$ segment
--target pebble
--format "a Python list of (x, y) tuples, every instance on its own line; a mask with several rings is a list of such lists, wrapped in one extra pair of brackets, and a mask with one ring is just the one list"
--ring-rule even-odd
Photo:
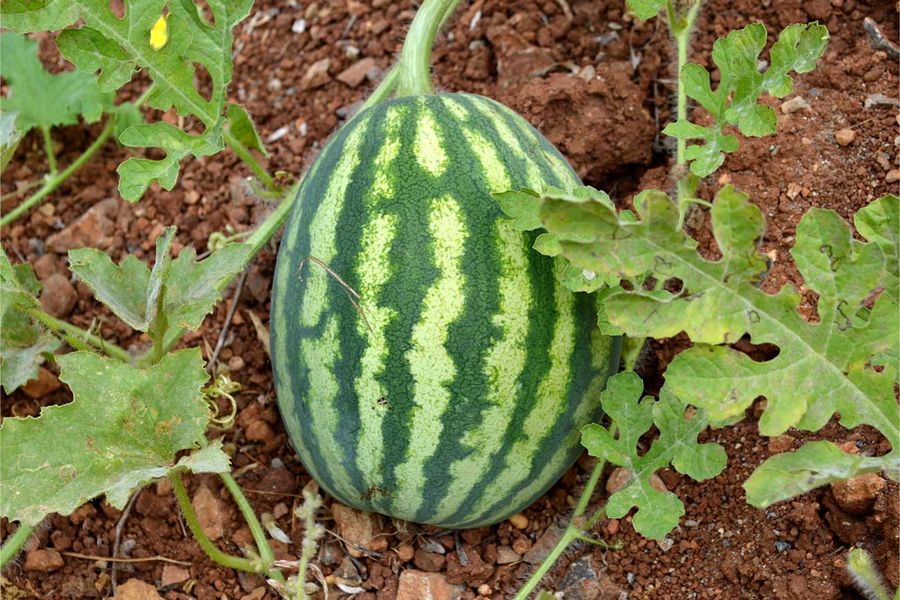
[(833, 484), (832, 491), (838, 505), (847, 512), (852, 514), (863, 515), (867, 513), (886, 484), (886, 480), (876, 473), (868, 473), (851, 478), (845, 481)]
[(236, 355), (231, 357), (228, 361), (228, 369), (231, 371), (239, 371), (245, 367), (245, 362), (243, 358)]
[(893, 106), (900, 107), (900, 100), (885, 95), (880, 93), (868, 94), (864, 102), (864, 109), (870, 109), (874, 107), (885, 106)]
[(330, 75), (327, 73), (330, 66), (330, 58), (324, 58), (317, 61), (310, 66), (301, 78), (299, 86), (303, 91), (315, 89), (321, 87), (330, 81)]
[(512, 549), (520, 556), (524, 555), (531, 549), (533, 545), (531, 540), (526, 537), (521, 537), (514, 540), (512, 544)]
[(789, 114), (808, 109), (810, 105), (802, 96), (796, 96), (784, 102), (780, 106), (780, 110), (785, 114)]
[(895, 183), (900, 181), (900, 169), (893, 169), (888, 171), (885, 177), (885, 181), (888, 183)]
[(517, 513), (511, 516), (510, 516), (508, 520), (513, 527), (520, 530), (524, 530), (528, 525), (528, 520), (526, 516), (520, 513)]
[(244, 429), (245, 438), (250, 442), (261, 443), (265, 445), (269, 445), (274, 440), (276, 435), (269, 424), (261, 420), (253, 420)]
[(336, 76), (336, 79), (352, 88), (359, 86), (368, 77), (369, 81), (378, 77), (379, 71), (374, 59), (370, 57), (367, 57), (359, 60)]
[(395, 551), (398, 557), (401, 562), (408, 562), (414, 557), (415, 551), (412, 545), (408, 543), (404, 542), (399, 545)]
[(28, 381), (22, 388), (25, 393), (30, 397), (36, 399), (42, 398), (58, 390), (62, 385), (56, 375), (44, 367), (39, 367), (37, 378)]
[(654, 473), (649, 478), (649, 485), (654, 489), (660, 492), (664, 493), (669, 491), (668, 488), (663, 480), (658, 474)]
[(443, 573), (428, 573), (412, 569), (407, 569), (400, 574), (396, 600), (459, 600), (465, 587), (450, 585)]
[(62, 254), (73, 248), (86, 247), (104, 248), (110, 245), (113, 236), (116, 232), (116, 220), (119, 210), (119, 205), (117, 199), (109, 198), (94, 205), (75, 221), (61, 231), (47, 238), (47, 246), (50, 250)]
[(211, 540), (215, 540), (221, 538), (224, 532), (226, 517), (225, 508), (217, 497), (205, 486), (200, 486), (192, 498), (192, 504), (196, 513), (202, 529)]
[(429, 572), (437, 572), (441, 571), (445, 563), (445, 557), (439, 554), (425, 551), (421, 549), (417, 549), (414, 554), (413, 562), (418, 569)]
[(173, 586), (186, 581), (190, 579), (190, 574), (188, 570), (182, 567), (171, 564), (167, 564), (163, 566), (160, 583), (162, 588), (163, 587)]
[(664, 538), (658, 541), (657, 539), (657, 544), (663, 553), (667, 552), (673, 547), (674, 543), (673, 539), (668, 538)]
[(117, 586), (115, 595), (112, 600), (163, 600), (153, 585), (144, 582), (133, 578)]
[(628, 469), (619, 466), (618, 468), (614, 469), (608, 478), (606, 484), (606, 490), (611, 494), (615, 493), (627, 485), (631, 481), (632, 475)]
[(783, 434), (778, 436), (770, 438), (768, 441), (768, 449), (770, 454), (778, 454), (783, 453), (791, 449), (796, 438), (788, 434)]
[(30, 551), (26, 554), (24, 567), (26, 571), (51, 572), (64, 566), (63, 556), (57, 550), (51, 549), (36, 549)]
[(618, 519), (612, 519), (607, 522), (606, 528), (607, 532), (611, 535), (615, 535), (619, 530), (620, 523)]
[(38, 258), (33, 264), (33, 267), (35, 275), (39, 280), (43, 280), (55, 273), (65, 274), (65, 270), (61, 267), (60, 262), (55, 255), (51, 253), (47, 253)]
[(483, 584), (478, 587), (478, 592), (481, 596), (485, 597), (489, 597), (493, 592), (492, 588), (488, 584)]
[(40, 302), (44, 310), (53, 317), (64, 318), (68, 316), (75, 306), (78, 300), (78, 295), (74, 287), (66, 276), (58, 273), (54, 273), (41, 282), (43, 286), (40, 297)]
[(835, 139), (839, 145), (843, 146), (847, 146), (853, 143), (856, 138), (857, 134), (852, 128), (844, 128), (835, 132)]
[[(376, 551), (380, 544), (376, 544), (376, 536), (380, 528), (373, 514), (356, 510), (336, 502), (332, 506), (332, 512), (339, 534), (347, 543), (347, 549), (351, 556), (358, 558), (366, 556), (367, 551)], [(384, 538), (377, 538), (383, 542)]]
[(515, 563), (521, 560), (520, 555), (515, 552), (510, 546), (502, 545), (497, 548), (497, 558), (496, 563), (502, 565)]

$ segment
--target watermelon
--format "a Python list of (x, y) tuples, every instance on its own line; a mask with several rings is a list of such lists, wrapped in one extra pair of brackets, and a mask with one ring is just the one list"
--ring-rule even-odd
[(556, 281), (553, 261), (530, 250), (534, 238), (513, 229), (490, 193), (545, 184), (564, 188), (579, 185), (579, 179), (555, 148), (521, 117), (499, 103), (480, 96), (459, 93), (401, 97), (369, 108), (344, 125), (324, 148), (306, 175), (279, 248), (271, 309), (271, 349), (278, 402), (285, 426), (305, 468), (330, 495), (353, 507), (410, 521), (450, 528), (476, 527), (497, 522), (526, 507), (546, 491), (580, 455), (579, 429), (599, 416), (599, 394), (618, 359), (618, 340), (598, 334), (591, 296), (571, 293)]

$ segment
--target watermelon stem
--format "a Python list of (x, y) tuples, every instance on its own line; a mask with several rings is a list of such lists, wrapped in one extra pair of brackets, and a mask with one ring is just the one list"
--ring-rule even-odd
[(460, 0), (425, 0), (416, 14), (406, 38), (398, 63), (399, 75), (397, 90), (398, 96), (433, 94), (433, 89), (430, 74), (430, 64), (433, 44), (437, 32), (456, 7)]
[(0, 568), (2, 568), (18, 554), (24, 545), (31, 536), (34, 528), (24, 523), (19, 523), (16, 531), (9, 535), (0, 548)]

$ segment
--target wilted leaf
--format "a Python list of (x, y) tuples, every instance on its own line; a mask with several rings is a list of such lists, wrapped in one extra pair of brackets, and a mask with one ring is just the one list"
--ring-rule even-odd
[(248, 148), (260, 151), (266, 157), (268, 153), (252, 119), (244, 107), (238, 104), (230, 103), (227, 109), (227, 126), (232, 135), (243, 145)]
[(38, 418), (5, 418), (0, 429), (0, 475), (4, 484), (4, 492), (0, 497), (0, 513), (10, 519), (33, 525), (52, 512), (67, 515), (85, 502), (101, 494), (115, 507), (123, 508), (131, 494), (143, 484), (165, 475), (173, 468), (193, 470), (199, 472), (228, 470), (228, 459), (218, 442), (176, 462), (176, 452), (206, 446), (205, 430), (211, 415), (199, 389), (208, 378), (198, 348), (167, 354), (161, 362), (147, 369), (140, 369), (88, 352), (75, 352), (58, 357), (60, 379), (72, 389), (74, 400), (66, 405), (45, 407)]

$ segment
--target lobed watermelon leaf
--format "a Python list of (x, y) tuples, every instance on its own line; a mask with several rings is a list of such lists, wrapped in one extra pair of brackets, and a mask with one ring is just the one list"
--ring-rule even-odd
[[(98, 81), (101, 92), (113, 92), (131, 80), (137, 72), (144, 70), (156, 86), (146, 101), (150, 107), (163, 111), (173, 108), (179, 115), (196, 119), (203, 128), (201, 133), (189, 133), (163, 122), (135, 125), (121, 133), (119, 141), (127, 146), (161, 148), (167, 153), (164, 159), (129, 158), (119, 168), (121, 196), (135, 202), (155, 180), (165, 189), (171, 189), (176, 180), (180, 161), (188, 155), (203, 156), (223, 150), (227, 89), (232, 77), (232, 28), (247, 16), (252, 6), (252, 0), (210, 0), (205, 3), (209, 16), (192, 0), (126, 0), (123, 18), (117, 17), (106, 0), (74, 0), (63, 2), (52, 0), (5, 0), (2, 26), (18, 32), (55, 31), (82, 22), (81, 27), (64, 29), (56, 39), (61, 54), (83, 71), (99, 73)], [(196, 74), (199, 66), (206, 71), (213, 84), (207, 99), (197, 86)]]
[(92, 290), (96, 298), (105, 304), (120, 318), (133, 328), (142, 331), (149, 331), (162, 315), (166, 328), (174, 326), (195, 330), (199, 327), (203, 319), (213, 308), (220, 296), (217, 286), (244, 268), (251, 251), (247, 244), (229, 244), (217, 250), (204, 260), (198, 261), (193, 247), (184, 248), (174, 260), (169, 256), (176, 229), (170, 226), (156, 241), (156, 259), (152, 269), (131, 254), (117, 266), (107, 254), (92, 248), (73, 249), (69, 253), (70, 267)]
[[(172, 470), (190, 470), (196, 472), (224, 472), (230, 469), (229, 459), (222, 449), (220, 439), (208, 445), (204, 434), (211, 414), (200, 388), (208, 378), (199, 350), (195, 348), (168, 354), (157, 364), (144, 370), (89, 352), (76, 352), (57, 357), (61, 369), (60, 380), (68, 384), (74, 396), (70, 404), (45, 407), (38, 418), (6, 418), (0, 426), (0, 476), (4, 484), (4, 493), (0, 497), (0, 515), (28, 525), (36, 525), (49, 513), (69, 514), (86, 501), (104, 493), (110, 505), (123, 509), (134, 490), (151, 480), (165, 476)], [(176, 461), (176, 453), (190, 448), (195, 452)]]
[(712, 116), (714, 123), (710, 126), (703, 126), (683, 119), (670, 124), (662, 131), (666, 134), (684, 140), (700, 139), (701, 143), (688, 146), (684, 157), (690, 161), (690, 171), (700, 178), (712, 173), (724, 162), (725, 154), (738, 149), (738, 138), (724, 132), (725, 125), (733, 125), (745, 136), (760, 137), (776, 132), (776, 114), (772, 108), (757, 101), (764, 92), (780, 99), (792, 91), (791, 71), (803, 74), (814, 69), (816, 62), (824, 53), (829, 37), (826, 27), (817, 23), (790, 25), (784, 29), (770, 51), (768, 68), (762, 72), (759, 67), (759, 57), (766, 44), (767, 34), (765, 26), (757, 23), (732, 32), (727, 37), (717, 39), (713, 46), (712, 59), (719, 71), (719, 83), (714, 91), (711, 86), (710, 72), (699, 64), (687, 64), (681, 69), (680, 77), (687, 96), (695, 100)]
[[(7, 31), (0, 34), (0, 54), (3, 58), (0, 68), (0, 76), (9, 84), (9, 95), (0, 99), (0, 111), (15, 115), (15, 126), (12, 130), (21, 137), (34, 127), (49, 127), (77, 124), (80, 115), (89, 123), (95, 122), (112, 107), (112, 94), (100, 90), (96, 76), (80, 70), (52, 74), (45, 70), (38, 56), (38, 44), (23, 35)], [(4, 140), (3, 147), (8, 145)], [(4, 3), (4, 18), (6, 8)]]
[[(587, 425), (582, 431), (582, 443), (591, 455), (627, 469), (631, 476), (630, 482), (607, 498), (606, 514), (614, 519), (624, 517), (632, 508), (638, 507), (633, 519), (634, 529), (644, 536), (653, 539), (662, 539), (674, 528), (685, 511), (682, 502), (674, 493), (658, 490), (651, 485), (650, 479), (655, 472), (671, 464), (677, 471), (699, 481), (715, 477), (724, 469), (727, 459), (724, 449), (715, 443), (699, 444), (696, 437), (707, 427), (707, 420), (701, 411), (697, 411), (689, 418), (685, 417), (686, 405), (664, 386), (658, 401), (649, 396), (642, 398), (643, 382), (634, 372), (622, 372), (610, 379), (600, 398), (603, 410), (612, 420), (618, 431), (617, 438), (612, 431), (597, 424)], [(654, 424), (659, 431), (659, 436), (642, 456), (638, 454), (638, 441)]]
[(32, 317), (28, 313), (28, 309), (41, 309), (37, 296), (41, 287), (27, 262), (13, 267), (4, 251), (0, 247), (0, 295), (3, 299), (0, 303), (0, 384), (6, 392), (10, 393), (28, 381), (37, 377), (39, 367), (47, 357), (58, 349), (61, 342)]
[[(678, 355), (666, 370), (666, 387), (682, 400), (704, 409), (714, 423), (740, 418), (756, 397), (765, 396), (769, 403), (758, 425), (763, 435), (779, 435), (792, 426), (816, 432), (837, 412), (845, 428), (865, 424), (878, 428), (892, 445), (890, 454), (877, 460), (892, 478), (900, 478), (900, 414), (894, 392), (900, 370), (900, 312), (896, 277), (900, 244), (896, 225), (900, 211), (897, 196), (888, 195), (870, 204), (858, 214), (859, 233), (869, 242), (854, 241), (849, 225), (831, 210), (811, 209), (799, 223), (793, 256), (808, 288), (818, 294), (818, 323), (808, 322), (797, 312), (801, 297), (791, 285), (770, 296), (758, 287), (767, 272), (767, 258), (756, 249), (765, 229), (762, 214), (743, 194), (725, 186), (716, 197), (711, 211), (713, 231), (723, 257), (717, 261), (706, 260), (696, 251), (696, 243), (679, 228), (677, 208), (663, 192), (645, 191), (633, 200), (641, 220), (619, 217), (605, 196), (585, 188), (571, 195), (555, 189), (541, 195), (539, 214), (545, 229), (558, 240), (560, 252), (576, 267), (628, 281), (630, 290), (619, 288), (606, 292), (603, 315), (609, 324), (632, 336), (667, 337), (685, 331), (695, 346)], [(810, 460), (827, 456), (819, 446), (801, 455), (764, 464), (756, 476), (774, 486), (786, 468), (813, 486), (829, 482), (832, 474), (811, 475)], [(774, 344), (779, 350), (777, 357), (761, 363), (728, 346), (748, 334), (755, 344)], [(841, 476), (874, 469), (873, 463), (847, 461)], [(683, 288), (675, 294), (662, 285), (669, 280), (678, 280)], [(762, 505), (777, 495), (751, 496)], [(751, 477), (750, 487), (764, 485)]]
[(627, 0), (626, 3), (628, 8), (641, 20), (647, 20), (656, 16), (667, 4), (666, 0)]

